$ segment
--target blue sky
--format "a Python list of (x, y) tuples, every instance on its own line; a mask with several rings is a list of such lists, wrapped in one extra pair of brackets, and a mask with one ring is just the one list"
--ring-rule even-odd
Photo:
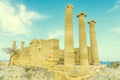
[[(11, 47), (13, 39), (14, 40), (18, 41), (17, 42), (18, 49), (21, 41), (24, 41), (26, 46), (29, 44), (30, 40), (35, 39), (45, 39), (56, 38), (60, 40), (60, 48), (64, 49), (64, 28), (65, 10), (65, 6), (70, 3), (74, 6), (73, 11), (73, 15), (74, 35), (74, 46), (77, 47), (79, 46), (78, 33), (78, 20), (76, 16), (78, 14), (84, 11), (87, 15), (86, 19), (87, 39), (87, 43), (89, 47), (90, 45), (89, 32), (89, 27), (87, 23), (87, 22), (91, 20), (95, 20), (97, 22), (96, 25), (96, 30), (97, 38), (98, 48), (100, 59), (100, 60), (105, 61), (115, 61), (120, 60), (120, 11), (120, 0), (0, 0), (0, 45), (0, 49), (7, 47)], [(9, 55), (5, 54), (4, 52), (0, 51), (0, 60), (7, 60), (9, 59)]]

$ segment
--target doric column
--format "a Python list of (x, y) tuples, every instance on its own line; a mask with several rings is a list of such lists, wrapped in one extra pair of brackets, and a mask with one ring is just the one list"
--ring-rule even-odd
[(64, 65), (70, 67), (74, 67), (75, 63), (74, 50), (74, 41), (73, 37), (74, 39), (73, 34), (73, 28), (72, 15), (72, 10), (73, 6), (70, 4), (69, 3), (66, 7), (65, 20), (65, 44), (64, 57)]
[(91, 45), (91, 49), (92, 63), (95, 64), (99, 64), (99, 59), (97, 45), (96, 35), (95, 24), (96, 22), (94, 20), (90, 20), (92, 21), (88, 22), (90, 29), (90, 39)]
[(13, 41), (12, 45), (12, 49), (15, 50), (16, 48), (16, 41)]
[(77, 15), (79, 22), (79, 44), (80, 58), (80, 65), (84, 65), (82, 66), (86, 65), (90, 64), (88, 62), (88, 57), (87, 44), (86, 35), (86, 31), (85, 20), (86, 14), (85, 13), (81, 13)]
[(21, 50), (25, 49), (24, 48), (24, 43), (26, 42), (21, 42)]
[(8, 66), (9, 65), (14, 65), (14, 56), (16, 48), (16, 41), (13, 41), (12, 44), (11, 52), (10, 53), (10, 58)]
[(88, 56), (89, 64), (92, 64), (92, 60), (90, 59), (92, 59), (91, 56), (91, 49), (92, 48), (88, 47)]

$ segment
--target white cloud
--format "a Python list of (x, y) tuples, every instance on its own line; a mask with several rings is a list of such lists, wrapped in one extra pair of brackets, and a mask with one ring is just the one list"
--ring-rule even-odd
[(59, 30), (55, 30), (53, 31), (48, 34), (49, 36), (48, 35), (49, 39), (62, 37), (64, 34), (64, 30), (58, 29)]
[(116, 33), (120, 33), (120, 27), (116, 27), (111, 30)]
[(120, 5), (118, 4), (115, 5), (110, 9), (106, 12), (109, 13), (110, 13), (114, 11), (119, 9), (120, 7)]
[(120, 0), (117, 0), (116, 4), (106, 12), (109, 13), (110, 13), (115, 11), (119, 9), (120, 9)]
[(0, 32), (1, 32), (0, 34), (8, 36), (10, 36), (18, 34), (23, 34), (28, 35), (30, 31), (30, 30), (27, 29), (27, 26), (31, 26), (33, 24), (32, 21), (33, 20), (39, 19), (43, 19), (47, 17), (42, 15), (34, 11), (27, 11), (26, 6), (21, 4), (16, 5), (18, 6), (13, 6), (10, 2), (9, 0), (0, 0)]

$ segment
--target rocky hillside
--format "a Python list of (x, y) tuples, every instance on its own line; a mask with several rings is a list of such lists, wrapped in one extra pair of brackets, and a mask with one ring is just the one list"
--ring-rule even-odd
[[(96, 74), (93, 75), (95, 76), (90, 76), (86, 78), (78, 77), (77, 76), (79, 73), (80, 72), (74, 71), (74, 75), (76, 75), (76, 76), (72, 76), (72, 78), (67, 72), (61, 71), (62, 72), (54, 70), (52, 71), (49, 70), (41, 67), (42, 68), (30, 67), (25, 68), (27, 67), (12, 66), (0, 66), (0, 80), (120, 80), (120, 67), (116, 68), (118, 69), (103, 68), (100, 69), (100, 73)], [(82, 76), (82, 73), (81, 74)]]
[(15, 66), (8, 66), (10, 67), (6, 66), (1, 66), (0, 69), (0, 80), (45, 80), (43, 79), (48, 80), (54, 80), (52, 79), (53, 77), (53, 72), (48, 72), (47, 69), (41, 68), (27, 68)]
[(101, 72), (88, 79), (89, 80), (120, 80), (120, 67), (119, 67), (115, 69), (111, 68), (109, 68), (101, 69)]

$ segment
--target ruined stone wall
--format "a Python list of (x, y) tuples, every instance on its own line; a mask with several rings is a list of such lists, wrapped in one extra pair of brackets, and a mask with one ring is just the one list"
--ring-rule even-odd
[[(15, 65), (31, 66), (36, 66), (47, 65), (47, 64), (49, 65), (54, 64), (63, 65), (64, 63), (64, 50), (60, 50), (59, 47), (59, 40), (55, 39), (46, 40), (40, 39), (41, 40), (34, 39), (32, 40), (31, 40), (28, 47), (25, 47), (22, 49), (17, 50), (16, 54), (12, 57), (12, 64)], [(75, 65), (79, 65), (80, 61), (80, 57), (79, 48), (74, 48), (75, 61)], [(88, 47), (88, 52), (89, 64), (91, 60), (91, 54), (90, 47)]]
[(57, 60), (58, 58), (59, 60), (59, 55), (60, 51), (59, 46), (59, 40), (55, 39), (45, 40), (41, 39), (41, 40), (34, 39), (30, 42), (29, 46), (22, 49), (17, 50), (16, 54), (12, 57), (13, 60), (12, 61), (13, 65), (17, 65), (30, 66), (40, 66), (46, 64), (46, 62), (53, 64), (56, 64)]

